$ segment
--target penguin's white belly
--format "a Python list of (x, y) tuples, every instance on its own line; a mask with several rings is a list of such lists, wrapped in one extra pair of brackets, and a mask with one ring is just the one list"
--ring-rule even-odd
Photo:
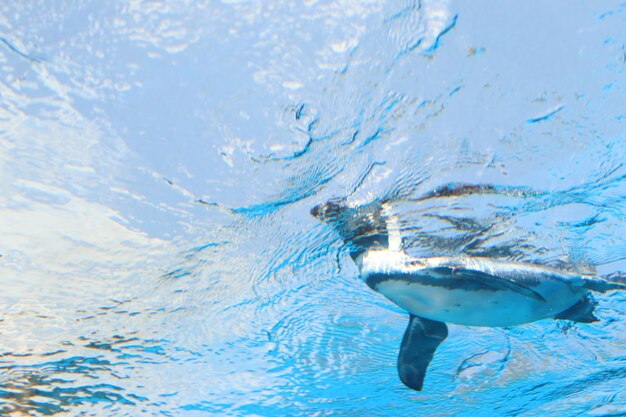
[(391, 279), (377, 284), (376, 290), (405, 310), (413, 314), (433, 320), (463, 325), (498, 327), (513, 326), (555, 316), (577, 303), (585, 294), (579, 290), (572, 290), (569, 286), (559, 283), (550, 283), (536, 290), (546, 298), (546, 302), (537, 300), (512, 291), (474, 290), (470, 291), (418, 284), (417, 283)]
[(497, 327), (517, 325), (555, 316), (573, 306), (587, 295), (588, 291), (577, 282), (576, 278), (557, 271), (535, 266), (493, 261), (485, 258), (412, 258), (402, 252), (382, 251), (368, 251), (358, 264), (362, 276), (369, 285), (399, 306), (412, 314), (432, 320), (464, 325)]

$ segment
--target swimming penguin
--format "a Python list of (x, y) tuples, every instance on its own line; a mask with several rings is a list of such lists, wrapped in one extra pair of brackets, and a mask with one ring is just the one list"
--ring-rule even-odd
[(406, 386), (418, 391), (422, 389), (426, 370), (436, 350), (448, 335), (447, 323), (472, 326), (503, 327), (527, 323), (546, 318), (569, 320), (584, 323), (598, 321), (593, 313), (596, 303), (591, 296), (591, 291), (602, 292), (614, 290), (626, 290), (626, 284), (588, 275), (578, 274), (555, 268), (528, 263), (500, 261), (492, 258), (467, 256), (418, 258), (409, 256), (404, 250), (397, 221), (391, 213), (391, 202), (378, 201), (355, 207), (349, 206), (344, 200), (336, 199), (314, 207), (310, 213), (319, 220), (332, 226), (348, 245), (350, 253), (365, 283), (409, 313), (410, 319), (401, 343), (397, 364), (399, 377)]

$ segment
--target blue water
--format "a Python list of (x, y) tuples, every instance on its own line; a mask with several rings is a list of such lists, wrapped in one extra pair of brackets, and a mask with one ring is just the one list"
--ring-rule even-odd
[[(434, 357), (421, 394), (403, 387), (395, 372), (396, 355), (407, 315), (362, 284), (337, 235), (309, 215), (310, 208), (333, 197), (347, 197), (354, 205), (392, 194), (405, 196), (401, 209), (408, 251), (417, 256), (464, 253), (571, 268), (603, 275), (626, 271), (626, 5), (623, 1), (582, 2), (394, 1), (135, 1), (121, 2), (32, 0), (0, 2), (0, 415), (7, 416), (407, 416), (626, 416), (626, 293), (597, 295), (599, 322), (587, 325), (548, 320), (508, 329), (450, 327), (450, 335)], [(436, 188), (455, 182), (495, 185), (498, 192), (427, 199)]]

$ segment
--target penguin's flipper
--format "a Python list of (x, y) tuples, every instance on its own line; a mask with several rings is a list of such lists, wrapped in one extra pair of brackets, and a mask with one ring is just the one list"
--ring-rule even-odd
[(405, 385), (417, 391), (421, 391), (427, 368), (432, 359), (435, 352), (438, 347), (446, 338), (448, 334), (448, 330), (445, 323), (431, 320), (416, 316), (411, 314), (409, 323), (404, 335), (400, 348), (397, 365), (399, 377)]

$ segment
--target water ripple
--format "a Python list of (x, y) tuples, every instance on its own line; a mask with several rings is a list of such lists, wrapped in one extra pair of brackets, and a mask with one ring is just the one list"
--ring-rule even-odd
[(417, 394), (402, 387), (395, 370), (397, 350), (406, 324), (406, 314), (363, 284), (339, 237), (310, 216), (311, 207), (336, 197), (353, 204), (390, 200), (400, 219), (408, 252), (420, 256), (466, 254), (535, 262), (623, 280), (625, 270), (626, 144), (623, 133), (623, 6), (557, 1), (539, 9), (524, 3), (457, 3), (441, 0), (374, 2), (137, 1), (126, 4), (34, 0), (0, 4), (0, 181), (0, 282), (0, 415), (163, 415), (168, 416), (325, 415), (509, 415), (513, 416), (616, 415), (625, 414), (624, 293), (597, 295), (599, 323), (588, 325), (545, 321), (508, 329), (453, 327), (429, 369), (428, 390)]

